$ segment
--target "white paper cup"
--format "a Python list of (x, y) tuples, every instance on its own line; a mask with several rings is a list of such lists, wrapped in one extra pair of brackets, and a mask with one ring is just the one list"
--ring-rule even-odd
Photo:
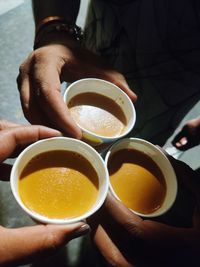
[[(177, 192), (177, 182), (176, 175), (172, 166), (170, 162), (164, 153), (158, 148), (154, 145), (149, 142), (142, 139), (136, 138), (127, 138), (120, 140), (113, 145), (112, 146), (107, 153), (105, 159), (106, 167), (109, 160), (115, 152), (124, 149), (132, 149), (136, 150), (145, 154), (155, 162), (160, 169), (162, 173), (165, 180), (166, 186), (166, 194), (163, 202), (160, 208), (151, 213), (145, 214), (137, 212), (133, 210), (132, 211), (136, 214), (143, 217), (154, 217), (159, 216), (165, 213), (170, 209), (174, 202), (176, 198)], [(119, 199), (112, 186), (110, 182), (110, 190), (113, 195), (118, 199)]]
[[(60, 224), (64, 224), (77, 222), (85, 219), (90, 216), (94, 213), (100, 208), (104, 201), (108, 192), (109, 180), (108, 172), (104, 162), (100, 155), (89, 145), (81, 141), (75, 139), (63, 137), (57, 137), (53, 138), (37, 141), (39, 142), (34, 143), (28, 147), (19, 155), (14, 164), (11, 173), (11, 177), (10, 179), (12, 192), (16, 200), (22, 209), (33, 218), (38, 221), (45, 223)], [(98, 176), (99, 182), (99, 191), (97, 199), (92, 208), (82, 215), (74, 218), (54, 219), (41, 215), (36, 212), (31, 210), (25, 206), (20, 197), (18, 189), (18, 182), (21, 174), (23, 170), (29, 161), (35, 156), (44, 152), (52, 151), (59, 150), (70, 151), (78, 153), (90, 162), (96, 171)]]
[(107, 97), (111, 99), (120, 106), (126, 118), (127, 124), (124, 130), (120, 135), (109, 137), (98, 135), (86, 129), (79, 125), (78, 126), (82, 129), (83, 139), (95, 147), (104, 143), (111, 143), (127, 135), (131, 131), (134, 126), (136, 119), (136, 114), (134, 106), (131, 100), (126, 93), (123, 92), (120, 88), (113, 84), (107, 81), (99, 79), (93, 78), (88, 78), (86, 79), (82, 79), (75, 82), (70, 85), (66, 90), (64, 96), (64, 101), (67, 105), (73, 97), (79, 94), (84, 93), (96, 93)]

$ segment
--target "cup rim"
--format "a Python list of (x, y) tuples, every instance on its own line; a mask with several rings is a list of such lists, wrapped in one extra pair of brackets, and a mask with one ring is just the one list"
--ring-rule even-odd
[[(108, 192), (109, 186), (109, 180), (108, 171), (105, 165), (105, 163), (101, 156), (100, 156), (94, 148), (80, 140), (74, 139), (75, 138), (63, 137), (51, 137), (53, 138), (48, 138), (40, 140), (30, 145), (23, 150), (19, 155), (14, 163), (13, 167), (12, 168), (10, 178), (10, 182), (11, 190), (19, 206), (31, 217), (37, 221), (44, 223), (51, 224), (68, 224), (78, 222), (84, 220), (89, 217), (97, 211), (103, 204), (106, 198)], [(104, 179), (104, 190), (100, 197), (99, 198), (98, 202), (92, 206), (89, 210), (80, 216), (71, 218), (60, 218), (62, 219), (56, 218), (49, 218), (36, 212), (31, 210), (27, 207), (25, 205), (22, 201), (18, 193), (17, 194), (18, 190), (15, 185), (15, 181), (19, 179), (19, 177), (15, 178), (16, 174), (15, 174), (19, 164), (25, 154), (32, 149), (32, 148), (45, 142), (49, 142), (50, 140), (55, 141), (62, 140), (66, 140), (69, 142), (75, 142), (76, 144), (80, 144), (84, 146), (88, 149), (93, 151), (97, 157), (97, 158), (101, 163), (104, 169), (105, 174)], [(93, 163), (87, 159), (91, 164)], [(44, 152), (41, 152), (37, 154), (40, 154)], [(55, 150), (53, 148), (52, 151)], [(97, 170), (96, 171), (98, 174)]]
[[(82, 78), (84, 79), (80, 79), (70, 84), (65, 91), (63, 97), (65, 104), (67, 101), (67, 95), (71, 89), (71, 87), (83, 81), (95, 81), (102, 82), (106, 84), (108, 84), (114, 87), (118, 90), (120, 91), (120, 92), (127, 100), (132, 109), (133, 114), (130, 125), (129, 126), (122, 134), (115, 136), (111, 137), (100, 135), (99, 135), (88, 130), (81, 126), (76, 122), (76, 123), (80, 129), (84, 131), (86, 134), (91, 135), (95, 138), (98, 139), (98, 138), (106, 140), (109, 142), (110, 141), (114, 141), (117, 139), (123, 138), (125, 136), (132, 130), (135, 124), (136, 120), (136, 111), (134, 106), (129, 96), (119, 87), (113, 83), (110, 82), (103, 79), (95, 78)], [(108, 95), (107, 97), (109, 97)]]
[[(150, 142), (141, 138), (137, 138), (131, 137), (132, 138), (127, 138), (121, 139), (116, 142), (110, 147), (105, 156), (105, 163), (108, 170), (107, 164), (108, 166), (108, 160), (111, 153), (113, 149), (116, 146), (120, 143), (125, 142), (134, 142), (134, 141), (146, 144), (155, 151), (159, 153), (165, 160), (171, 170), (172, 176), (173, 174), (174, 186), (175, 186), (174, 190), (174, 194), (171, 201), (170, 205), (168, 205), (166, 209), (162, 211), (159, 212), (159, 209), (152, 213), (150, 213), (146, 214), (135, 211), (130, 208), (127, 208), (135, 214), (142, 217), (151, 218), (157, 217), (162, 215), (166, 213), (171, 208), (175, 201), (177, 195), (178, 187), (177, 181), (176, 174), (173, 167), (171, 163), (163, 151)], [(113, 188), (109, 177), (109, 189), (114, 197), (123, 203), (119, 197), (118, 197)]]

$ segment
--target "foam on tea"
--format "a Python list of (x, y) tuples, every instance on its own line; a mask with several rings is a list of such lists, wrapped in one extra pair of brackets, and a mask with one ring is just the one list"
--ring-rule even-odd
[(88, 160), (79, 154), (71, 151), (56, 150), (54, 151), (44, 152), (32, 158), (25, 167), (21, 174), (18, 185), (20, 197), (22, 201), (29, 209), (49, 218), (71, 218), (83, 215), (86, 212), (94, 205), (98, 196), (98, 186), (99, 188), (98, 176), (95, 170)]
[(123, 149), (114, 153), (108, 162), (108, 168), (110, 177), (110, 181), (114, 191), (121, 201), (129, 208), (136, 212), (145, 214), (149, 214), (155, 211), (160, 208), (164, 200), (166, 193), (166, 185), (164, 177), (160, 169), (154, 161), (149, 157), (145, 154), (141, 152), (134, 149)]
[(92, 93), (88, 92), (89, 93), (82, 93), (75, 96), (69, 101), (68, 105), (71, 115), (76, 122), (83, 128), (89, 131), (102, 136), (109, 137), (114, 137), (120, 135), (124, 130), (127, 123), (126, 118), (122, 109), (116, 102), (109, 98), (105, 96), (96, 93)]

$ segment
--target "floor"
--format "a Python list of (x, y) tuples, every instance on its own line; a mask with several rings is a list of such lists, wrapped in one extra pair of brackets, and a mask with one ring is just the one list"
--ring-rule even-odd
[[(19, 96), (16, 84), (16, 78), (18, 74), (19, 65), (31, 51), (32, 47), (34, 32), (34, 27), (31, 8), (31, 1), (29, 0), (24, 1), (20, 0), (0, 0), (0, 63), (0, 117), (9, 120), (21, 123), (27, 123), (23, 116), (20, 103)], [(20, 208), (17, 205), (11, 193), (9, 183), (5, 182), (0, 182), (0, 224), (7, 227), (18, 227), (33, 224), (32, 220), (22, 212)], [(82, 266), (77, 259), (77, 252), (80, 248), (79, 244), (84, 241), (80, 239), (72, 242), (68, 250), (62, 251), (59, 256), (52, 260), (48, 266), (66, 266), (64, 262), (68, 261), (69, 266)], [(189, 164), (192, 168), (196, 169), (200, 167), (200, 147), (196, 147), (186, 152), (180, 154), (179, 158)], [(200, 114), (200, 103), (197, 103), (182, 121), (180, 127), (184, 124), (185, 121)], [(88, 1), (81, 1), (83, 2), (78, 22), (81, 26), (84, 22), (83, 18), (86, 11), (86, 5)], [(164, 148), (171, 147), (171, 137), (166, 144)], [(44, 264), (39, 265), (44, 267)], [(83, 242), (89, 242), (87, 240)], [(69, 258), (68, 255), (72, 255)]]
[[(16, 79), (20, 65), (26, 57), (32, 50), (33, 39), (34, 35), (34, 25), (32, 16), (31, 1), (29, 0), (24, 1), (20, 0), (0, 0), (0, 63), (0, 120), (1, 118), (19, 123), (28, 123), (24, 117), (21, 107), (18, 90), (17, 91)], [(25, 226), (34, 224), (32, 220), (19, 208), (14, 199), (11, 192), (9, 183), (0, 181), (0, 225), (11, 228)], [(80, 261), (77, 257), (78, 252), (80, 255), (80, 243), (84, 242), (88, 242), (87, 239), (82, 239), (80, 238), (71, 242), (70, 246), (66, 249), (61, 250), (57, 256), (52, 257), (50, 261), (38, 263), (36, 266), (66, 266), (66, 261), (69, 266), (81, 266)], [(85, 10), (83, 7), (80, 15), (84, 15)], [(83, 23), (83, 19), (79, 17), (80, 24)]]

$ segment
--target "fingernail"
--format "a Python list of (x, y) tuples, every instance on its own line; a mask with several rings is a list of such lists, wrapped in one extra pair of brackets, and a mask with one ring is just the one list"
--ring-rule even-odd
[(181, 145), (186, 145), (188, 141), (186, 138), (184, 138), (180, 140)]
[(72, 234), (71, 237), (72, 239), (77, 238), (81, 236), (89, 233), (90, 231), (90, 226), (87, 224), (85, 224), (83, 225)]
[(178, 142), (174, 145), (176, 145), (176, 147), (180, 147), (182, 145)]
[(61, 137), (68, 137), (65, 133), (61, 132), (59, 133), (61, 133)]

